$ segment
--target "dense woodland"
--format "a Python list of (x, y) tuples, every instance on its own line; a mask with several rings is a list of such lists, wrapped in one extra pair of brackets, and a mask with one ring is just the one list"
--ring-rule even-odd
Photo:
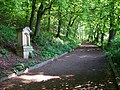
[(120, 16), (120, 5), (119, 7), (120, 1), (118, 0), (92, 0), (48, 0), (44, 1), (40, 0), (9, 0), (11, 1), (6, 0), (2, 0), (1, 2), (0, 0), (0, 24), (3, 25), (16, 28), (28, 26), (33, 30), (33, 36), (35, 37), (40, 35), (42, 31), (45, 32), (51, 32), (56, 34), (55, 36), (57, 37), (66, 36), (67, 38), (72, 37), (78, 39), (88, 39), (93, 42), (98, 43), (101, 45), (106, 41), (106, 38), (108, 40), (108, 44), (115, 36), (115, 35), (119, 35), (119, 26), (120, 20), (119, 22)]
[(120, 56), (120, 0), (0, 0), (0, 44), (6, 44), (11, 43), (16, 45), (16, 30), (14, 29), (20, 28), (24, 28), (25, 26), (29, 26), (32, 31), (31, 35), (32, 37), (31, 42), (40, 47), (42, 47), (39, 53), (39, 51), (35, 51), (35, 55), (37, 54), (46, 59), (63, 53), (67, 51), (70, 51), (83, 41), (89, 41), (93, 43), (98, 45), (106, 50), (106, 55), (110, 58), (112, 58), (115, 63), (120, 64), (119, 62)]

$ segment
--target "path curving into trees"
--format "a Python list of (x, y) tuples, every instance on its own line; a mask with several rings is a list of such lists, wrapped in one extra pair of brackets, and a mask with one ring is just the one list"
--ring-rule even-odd
[(84, 42), (83, 44), (72, 52), (65, 55), (52, 62), (49, 63), (40, 68), (38, 68), (28, 73), (24, 74), (21, 75), (9, 80), (5, 81), (0, 84), (0, 90), (117, 90), (117, 85), (114, 78), (113, 74), (107, 60), (106, 59), (103, 50), (95, 45), (92, 45), (92, 44), (88, 42)]

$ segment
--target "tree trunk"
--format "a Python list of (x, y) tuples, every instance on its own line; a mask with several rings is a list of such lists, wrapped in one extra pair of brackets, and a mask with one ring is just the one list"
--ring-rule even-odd
[(95, 39), (94, 37), (95, 41), (96, 45), (99, 41), (99, 33), (100, 35), (99, 31), (99, 27), (97, 27)]
[(52, 5), (53, 2), (51, 2), (49, 6), (49, 7), (44, 9), (43, 7), (43, 3), (40, 4), (37, 14), (37, 19), (36, 23), (35, 30), (33, 38), (34, 38), (39, 35), (40, 31), (40, 25), (42, 17), (46, 10), (50, 9)]
[(37, 0), (33, 0), (32, 3), (32, 10), (30, 20), (29, 26), (32, 31), (33, 21), (34, 23), (34, 18), (36, 6), (35, 7), (36, 1)]
[(104, 35), (106, 34), (102, 33), (101, 34), (101, 43), (103, 47), (104, 38)]
[(108, 42), (108, 46), (111, 46), (111, 40), (114, 39), (115, 35), (116, 35), (116, 31), (113, 29), (109, 31), (109, 37)]
[(59, 4), (58, 9), (58, 31), (56, 37), (60, 37), (60, 33), (61, 25), (61, 6)]
[(95, 39), (96, 45), (99, 41), (99, 32), (97, 30), (97, 35), (96, 35)]
[(48, 11), (49, 17), (48, 18), (48, 22), (47, 31), (51, 30), (50, 29), (50, 8)]
[(98, 43), (99, 35), (99, 24), (97, 24), (95, 28), (95, 32), (93, 33), (94, 39), (93, 43), (94, 41), (96, 45)]
[(70, 19), (70, 20), (67, 27), (66, 37), (68, 37), (70, 29), (70, 27), (72, 27), (75, 21), (78, 16), (74, 17), (73, 21), (71, 16)]
[(101, 45), (103, 46), (105, 33), (104, 34), (105, 22), (104, 20), (102, 31), (100, 32), (101, 34)]
[(68, 36), (70, 28), (71, 21), (72, 17), (71, 16), (67, 27), (66, 37), (68, 38)]
[(43, 13), (43, 3), (41, 3), (39, 9), (38, 8), (37, 19), (35, 29), (34, 37), (38, 36), (40, 32), (40, 25)]
[(111, 3), (111, 7), (110, 11), (111, 9), (110, 14), (110, 26), (109, 35), (108, 42), (108, 46), (111, 46), (111, 40), (114, 39), (115, 35), (116, 35), (116, 31), (114, 25), (115, 16), (114, 15), (114, 1), (112, 1)]

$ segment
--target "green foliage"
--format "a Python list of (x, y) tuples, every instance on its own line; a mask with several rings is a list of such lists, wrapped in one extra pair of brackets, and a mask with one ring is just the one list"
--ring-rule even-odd
[(9, 58), (9, 55), (7, 50), (6, 49), (2, 49), (1, 51), (3, 55), (5, 55), (6, 58)]
[(113, 62), (118, 64), (119, 66), (120, 64), (120, 37), (115, 38), (113, 41), (112, 39), (111, 47), (107, 47), (106, 50), (107, 52), (106, 53), (107, 57), (113, 60)]
[(19, 63), (18, 65), (11, 69), (12, 72), (17, 73), (20, 71), (24, 70), (29, 67), (33, 66), (39, 63), (39, 62), (35, 60), (31, 60), (27, 63)]
[(30, 67), (35, 65), (39, 63), (39, 62), (35, 60), (33, 60), (29, 61), (29, 62), (25, 64), (25, 67)]
[(33, 57), (40, 55), (40, 52), (39, 52), (35, 50), (33, 50), (33, 51), (29, 53), (29, 57), (31, 58), (35, 58)]
[(15, 29), (1, 25), (0, 26), (0, 44), (4, 44), (2, 43), (6, 44), (13, 41), (16, 41), (16, 38), (17, 34), (15, 30)]
[(68, 40), (64, 41), (59, 38), (54, 38), (51, 42), (53, 43), (49, 44), (46, 44), (43, 48), (42, 46), (41, 55), (43, 60), (46, 59), (51, 58), (57, 56), (66, 52), (70, 52), (71, 51), (75, 48), (77, 47), (77, 43), (73, 43), (75, 42), (71, 40), (72, 41), (66, 41)]
[(42, 36), (39, 36), (35, 37), (35, 41), (34, 39), (35, 44), (39, 46), (43, 46), (47, 44), (48, 42), (47, 43), (47, 38), (48, 37), (44, 38)]
[(15, 73), (16, 73), (20, 71), (25, 69), (25, 64), (23, 63), (19, 63), (19, 64), (10, 70)]
[[(34, 33), (35, 26), (36, 20), (36, 16), (38, 9), (39, 5), (42, 1), (43, 5), (43, 8), (47, 11), (42, 15), (41, 20), (40, 29), (40, 35), (34, 38), (34, 43), (40, 47), (40, 52), (36, 51), (31, 52), (29, 56), (29, 57), (33, 58), (38, 55), (40, 55), (43, 60), (57, 56), (65, 52), (69, 52), (76, 48), (78, 44), (79, 43), (85, 40), (88, 40), (92, 42), (94, 41), (98, 45), (106, 44), (106, 41), (108, 41), (109, 29), (113, 29), (117, 31), (117, 35), (119, 36), (120, 34), (120, 30), (119, 32), (120, 26), (120, 1), (118, 0), (67, 0), (36, 0), (36, 5), (35, 14), (32, 33)], [(17, 35), (15, 29), (15, 28), (22, 27), (22, 28), (29, 25), (29, 21), (32, 9), (32, 1), (34, 0), (0, 0), (0, 45), (8, 44), (8, 46), (10, 41), (13, 44), (15, 44)], [(115, 64), (120, 64), (119, 59), (120, 61), (120, 42), (120, 38), (116, 38), (116, 39), (112, 41), (112, 44), (110, 48), (106, 46), (105, 47), (107, 51), (106, 55), (113, 60)], [(17, 72), (23, 70), (27, 67), (35, 65), (38, 62), (34, 61), (30, 61), (29, 63), (25, 64), (21, 63), (11, 70), (14, 72)], [(57, 31), (59, 25), (60, 27), (60, 38), (55, 38)], [(6, 56), (8, 59), (8, 53), (6, 49), (2, 49), (2, 54)], [(52, 5), (51, 9), (47, 9), (50, 4), (50, 1), (53, 1), (53, 5)], [(68, 38), (65, 37), (67, 30), (68, 32)], [(47, 29), (48, 28), (48, 26), (50, 28), (48, 33)], [(57, 22), (60, 20), (60, 23)], [(102, 34), (104, 35), (102, 38)], [(112, 25), (112, 27), (109, 26)], [(12, 26), (12, 28), (9, 27)], [(59, 10), (59, 15), (58, 13)]]
[(31, 0), (0, 0), (0, 12), (1, 10), (0, 15), (0, 24), (2, 24), (8, 26), (14, 26), (18, 27), (25, 26), (28, 22), (27, 23), (28, 19), (28, 16), (30, 12), (30, 10)]
[(72, 39), (68, 38), (64, 37), (66, 36), (61, 36), (61, 38), (55, 38), (55, 33), (51, 32), (49, 33), (44, 31), (44, 32), (41, 31), (42, 34), (41, 34), (34, 39), (35, 44), (41, 47), (40, 52), (41, 53), (37, 52), (38, 53), (34, 52), (32, 53), (37, 53), (35, 54), (40, 55), (42, 60), (46, 60), (46, 59), (54, 57), (64, 53), (67, 52), (71, 51), (75, 48), (76, 48), (78, 43), (81, 43), (77, 41), (79, 40), (75, 40), (72, 36)]
[[(107, 34), (110, 27), (110, 13), (112, 8), (111, 7), (111, 2), (113, 2), (115, 10), (113, 10), (114, 16), (114, 20), (116, 20), (112, 23), (116, 23), (114, 28), (118, 30), (119, 30), (120, 26), (119, 27), (120, 19), (119, 21), (120, 8), (119, 1), (113, 1), (106, 0), (102, 1), (98, 0), (77, 0), (44, 0), (46, 1), (37, 0), (36, 7), (36, 9), (38, 9), (39, 3), (43, 2), (43, 7), (46, 8), (49, 6), (50, 2), (51, 1), (53, 2), (53, 4), (50, 11), (50, 14), (46, 11), (43, 16), (41, 21), (43, 22), (40, 24), (41, 30), (45, 31), (47, 28), (48, 27), (50, 27), (50, 30), (55, 33), (56, 33), (59, 24), (57, 23), (59, 19), (61, 19), (61, 30), (60, 32), (65, 35), (69, 27), (70, 30), (68, 31), (70, 35), (76, 37), (76, 39), (84, 39), (88, 38), (88, 35), (93, 36), (90, 38), (89, 39), (93, 41), (96, 37), (96, 32), (99, 32), (99, 42), (100, 40), (100, 34), (101, 32), (105, 34)], [(31, 10), (32, 4), (32, 0), (14, 0), (6, 1), (8, 0), (4, 0), (0, 1), (1, 6), (0, 7), (0, 24), (17, 27), (23, 27), (27, 25), (28, 27), (29, 23), (30, 15), (32, 8)], [(42, 37), (40, 37), (36, 37), (35, 43), (38, 44), (45, 46), (44, 45), (49, 42), (44, 42), (48, 40), (46, 40), (40, 38)], [(58, 12), (55, 12), (58, 10), (58, 6), (60, 6), (60, 8), (61, 18), (58, 18), (59, 17)], [(82, 26), (86, 27), (85, 28), (83, 32), (85, 33), (81, 33), (82, 30), (78, 29), (82, 27)], [(47, 26), (48, 19), (50, 16), (50, 22), (49, 26)], [(39, 43), (40, 41), (41, 40), (42, 40), (43, 43)], [(38, 10), (35, 10), (35, 16), (37, 11)], [(44, 32), (40, 32), (42, 36), (43, 33)], [(77, 17), (75, 21), (74, 20), (75, 17)], [(35, 21), (34, 24), (33, 26), (35, 26)], [(35, 19), (33, 20), (36, 20), (36, 16)], [(46, 39), (48, 37), (44, 38)], [(105, 26), (104, 24), (105, 21)], [(82, 38), (79, 37), (84, 37)], [(101, 43), (100, 41), (99, 43)], [(73, 23), (75, 24), (72, 24)]]
[(39, 36), (35, 37), (34, 41), (36, 45), (40, 46), (44, 46), (48, 44), (50, 44), (50, 43), (54, 36), (54, 33), (49, 32), (51, 33), (49, 33), (45, 31), (41, 31), (41, 34)]
[(30, 52), (29, 54), (29, 58), (34, 58), (35, 56), (33, 52)]
[(7, 74), (3, 72), (0, 72), (0, 77), (5, 76), (7, 76)]
[[(37, 0), (36, 5), (35, 16), (40, 3), (42, 2), (44, 7), (46, 11), (41, 18), (40, 31), (40, 35), (34, 38), (34, 43), (42, 48), (40, 51), (41, 51), (41, 55), (44, 59), (49, 58), (56, 56), (63, 53), (67, 51), (71, 51), (74, 47), (75, 49), (78, 39), (81, 43), (82, 40), (88, 40), (96, 42), (98, 45), (102, 45), (102, 42), (103, 44), (105, 39), (107, 41), (110, 28), (114, 28), (117, 31), (119, 31), (120, 25), (119, 27), (120, 22), (119, 18), (120, 10), (120, 6), (119, 1), (107, 0), (57, 0), (53, 0), (53, 4), (51, 8), (52, 9), (47, 10), (51, 0), (47, 0), (43, 1), (41, 0)], [(22, 27), (28, 25), (29, 21), (32, 3), (32, 0), (9, 0), (11, 1), (6, 0), (2, 0), (1, 2), (0, 0), (0, 11), (1, 9), (0, 16), (0, 24), (16, 27)], [(7, 27), (0, 25), (0, 44), (9, 42), (16, 41), (16, 33), (15, 29)], [(60, 36), (62, 36), (58, 39), (54, 38), (57, 32), (58, 26), (60, 26)], [(115, 27), (110, 27), (110, 14), (112, 13), (113, 15), (113, 21), (111, 24)], [(39, 52), (32, 53), (30, 53), (30, 57), (32, 58), (38, 54), (36, 53), (39, 53), (38, 55), (40, 55), (40, 53)], [(69, 33), (68, 38), (65, 37), (67, 30)], [(48, 27), (50, 28), (49, 32), (46, 32), (47, 28)], [(104, 36), (101, 40), (102, 35), (103, 32)], [(60, 20), (61, 23), (56, 23)], [(45, 24), (49, 22), (49, 27), (48, 24)], [(119, 51), (115, 51), (114, 53), (118, 52)], [(35, 21), (34, 23), (33, 27), (34, 25), (35, 27)], [(114, 8), (110, 7), (114, 6)], [(36, 16), (35, 19), (33, 20), (36, 20)], [(49, 18), (50, 22), (48, 20)], [(98, 40), (95, 39), (98, 38)], [(59, 10), (59, 15), (58, 13)]]

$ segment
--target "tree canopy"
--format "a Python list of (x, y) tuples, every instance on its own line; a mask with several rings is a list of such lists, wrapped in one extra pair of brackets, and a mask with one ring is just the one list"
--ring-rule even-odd
[(111, 40), (112, 39), (117, 35), (119, 34), (119, 30), (120, 26), (119, 27), (120, 19), (120, 1), (118, 0), (44, 0), (46, 1), (38, 0), (4, 0), (0, 1), (0, 24), (17, 28), (20, 27), (30, 26), (34, 33), (34, 37), (35, 37), (41, 34), (41, 31), (45, 31), (52, 32), (56, 34), (55, 36), (58, 37), (65, 36), (68, 38), (72, 38), (84, 40), (85, 39), (101, 45), (102, 45), (107, 38), (108, 44), (109, 44)]

